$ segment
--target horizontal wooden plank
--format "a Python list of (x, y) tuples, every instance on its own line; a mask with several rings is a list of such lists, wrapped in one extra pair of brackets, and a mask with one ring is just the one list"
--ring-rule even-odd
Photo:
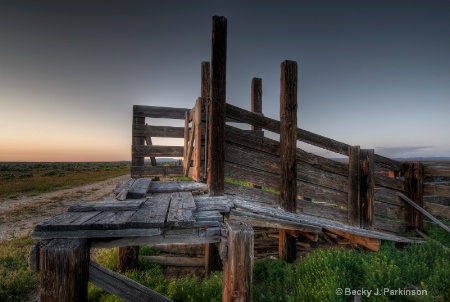
[(116, 239), (112, 239), (108, 241), (104, 239), (95, 241), (92, 241), (91, 246), (93, 248), (111, 248), (125, 246), (144, 245), (167, 244), (197, 244), (216, 243), (221, 241), (221, 237), (220, 232), (218, 234), (214, 232), (208, 232), (207, 230), (199, 229), (188, 229), (193, 231), (191, 233), (171, 234), (167, 232), (163, 235), (148, 237), (150, 236), (137, 237), (139, 236)]
[(135, 136), (146, 137), (163, 137), (180, 138), (184, 138), (184, 127), (161, 126), (145, 125), (137, 124), (133, 124), (132, 129), (132, 136), (137, 137)]
[(438, 204), (431, 203), (424, 201), (424, 209), (426, 210), (433, 215), (440, 217), (444, 217), (445, 218), (450, 219), (450, 206)]
[(252, 226), (268, 228), (280, 228), (292, 230), (297, 230), (312, 233), (318, 233), (323, 229), (316, 225), (312, 225), (305, 223), (301, 223), (283, 219), (271, 217), (266, 216), (244, 211), (236, 210), (231, 210), (229, 220), (236, 221), (249, 222)]
[(435, 195), (426, 195), (428, 196), (424, 196), (423, 199), (426, 203), (427, 202), (435, 204), (439, 204), (443, 205), (450, 206), (450, 197), (446, 197)]
[(131, 169), (131, 176), (134, 177), (160, 176), (164, 177), (171, 176), (179, 176), (183, 175), (183, 167), (181, 166), (132, 166)]
[(398, 192), (394, 190), (383, 188), (375, 188), (374, 193), (374, 200), (379, 202), (391, 204), (397, 206), (404, 206), (404, 202), (403, 202), (398, 198), (397, 194)]
[(141, 206), (146, 200), (145, 198), (140, 200), (136, 200), (116, 201), (106, 201), (84, 202), (78, 203), (73, 205), (69, 207), (68, 212), (78, 212), (101, 211), (119, 211), (134, 210), (138, 210)]
[(147, 145), (132, 145), (132, 156), (135, 157), (183, 157), (183, 153), (184, 147), (182, 146), (165, 146), (155, 145), (151, 146)]
[(297, 203), (297, 208), (303, 212), (300, 213), (307, 215), (326, 218), (346, 223), (348, 222), (348, 215), (347, 210), (341, 209), (334, 206), (330, 206), (325, 204), (316, 203), (299, 199)]
[(374, 177), (375, 179), (375, 185), (383, 187), (400, 191), (404, 191), (404, 182), (400, 180), (394, 179), (396, 178), (391, 178), (387, 176), (380, 173), (375, 173)]
[(183, 108), (161, 107), (156, 106), (152, 106), (134, 105), (133, 108), (133, 116), (138, 117), (160, 118), (173, 119), (179, 119), (184, 120), (186, 111), (187, 113), (191, 109)]
[(205, 258), (203, 257), (191, 257), (169, 256), (165, 256), (159, 255), (157, 256), (140, 256), (140, 259), (161, 265), (171, 266), (184, 267), (200, 267), (205, 265)]
[(446, 177), (450, 177), (450, 164), (446, 163), (447, 164), (431, 164), (423, 163), (424, 175), (425, 176), (435, 176)]
[(377, 217), (374, 218), (373, 226), (376, 230), (385, 231), (395, 233), (400, 233), (404, 232), (405, 228), (403, 223), (398, 222), (384, 219)]
[(423, 188), (424, 186), (424, 194), (429, 195), (439, 195), (445, 197), (450, 197), (450, 186), (445, 185), (441, 185), (430, 183), (424, 183)]
[(102, 212), (98, 211), (93, 211), (91, 212), (65, 212), (58, 215), (50, 218), (40, 223), (35, 227), (35, 231), (75, 231), (80, 229), (80, 225), (98, 215)]
[(277, 156), (279, 156), (280, 144), (278, 141), (263, 137), (252, 135), (241, 129), (227, 125), (225, 127), (225, 139), (226, 143), (231, 143), (250, 148)]
[(297, 179), (301, 181), (321, 186), (327, 188), (339, 191), (346, 192), (348, 191), (348, 178), (343, 176), (323, 171), (302, 163), (297, 165)]
[(280, 157), (272, 155), (246, 147), (228, 143), (225, 146), (225, 161), (235, 164), (274, 174), (279, 174), (280, 168)]
[(123, 229), (126, 227), (126, 223), (130, 217), (134, 215), (136, 211), (104, 211), (81, 224), (79, 229), (86, 230), (114, 230)]
[(348, 169), (349, 171), (348, 163), (340, 162), (322, 157), (305, 151), (301, 149), (297, 148), (297, 163), (304, 163), (309, 165), (317, 169), (348, 177)]
[[(266, 117), (232, 105), (230, 104), (226, 104), (226, 116), (234, 119), (239, 120), (246, 123), (260, 127), (279, 134), (280, 132), (280, 122), (276, 120)], [(313, 145), (338, 153), (345, 155), (348, 155), (348, 149), (349, 145), (302, 129), (298, 128), (297, 131), (297, 139), (307, 143)]]
[(173, 301), (125, 276), (103, 267), (91, 260), (89, 267), (89, 281), (110, 293), (129, 302), (142, 302), (146, 301), (165, 302), (169, 302)]
[(189, 192), (199, 191), (203, 192), (207, 192), (207, 184), (203, 183), (196, 182), (190, 181), (169, 181), (165, 182), (159, 181), (153, 181), (150, 187), (149, 192), (156, 193)]
[(404, 216), (404, 206), (398, 206), (382, 202), (376, 201), (375, 199), (374, 204), (374, 215), (380, 215), (385, 216), (389, 218), (393, 218), (402, 220)]
[(297, 192), (299, 196), (310, 198), (316, 201), (320, 201), (338, 205), (339, 206), (347, 206), (348, 200), (348, 193), (331, 189), (321, 186), (301, 181), (297, 181)]
[(399, 171), (402, 172), (404, 171), (402, 163), (398, 161), (382, 156), (378, 154), (374, 154), (374, 160), (375, 166), (379, 166), (385, 168), (389, 170)]
[(151, 184), (151, 179), (149, 178), (138, 178), (129, 189), (128, 191), (127, 198), (132, 199), (137, 199), (145, 197), (148, 191)]
[(225, 162), (225, 177), (231, 178), (231, 179), (243, 181), (252, 183), (257, 185), (274, 188), (278, 188), (280, 180), (278, 175), (273, 174), (247, 167), (242, 166), (227, 162)]
[(196, 222), (203, 221), (223, 221), (223, 216), (220, 212), (213, 210), (204, 210), (200, 211), (196, 210), (198, 211), (193, 211), (192, 213), (196, 221)]
[(161, 235), (162, 233), (161, 229), (156, 228), (150, 229), (128, 229), (112, 230), (88, 230), (66, 231), (35, 231), (31, 234), (33, 239), (42, 239), (65, 238), (97, 238), (101, 239), (110, 238), (141, 237), (149, 237)]

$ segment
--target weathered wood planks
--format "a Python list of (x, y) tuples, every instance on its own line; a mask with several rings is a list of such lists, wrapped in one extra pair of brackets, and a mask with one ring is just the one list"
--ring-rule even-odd
[(160, 176), (164, 177), (173, 176), (181, 176), (183, 173), (183, 167), (181, 166), (132, 166), (131, 169), (131, 176), (134, 177)]
[(128, 193), (127, 198), (133, 199), (137, 199), (145, 197), (150, 187), (151, 183), (151, 179), (147, 178), (140, 178), (135, 180), (135, 181), (128, 190)]
[(169, 146), (151, 145), (153, 146), (145, 145), (132, 145), (132, 156), (139, 157), (151, 157), (149, 156), (156, 157), (183, 157), (183, 153), (184, 147), (182, 146)]
[(183, 138), (184, 136), (184, 127), (159, 126), (147, 125), (136, 124), (132, 126), (132, 136), (155, 137), (162, 137)]
[(103, 201), (87, 202), (83, 202), (73, 205), (69, 207), (68, 212), (80, 212), (103, 211), (121, 211), (138, 210), (144, 203), (148, 199), (142, 199), (140, 200), (135, 200), (119, 201), (121, 202), (115, 201)]
[(152, 182), (152, 185), (150, 187), (149, 192), (153, 193), (184, 192), (200, 191), (205, 192), (207, 191), (207, 185), (203, 183), (194, 182), (190, 181), (171, 181), (167, 182)]
[(171, 193), (165, 194), (155, 194), (149, 197), (146, 202), (126, 223), (126, 227), (133, 228), (160, 228), (164, 227), (165, 223), (166, 216), (170, 202), (171, 198)]
[(160, 107), (158, 106), (151, 106), (133, 105), (133, 116), (140, 117), (158, 118), (177, 119), (184, 119), (184, 114), (191, 109), (183, 108)]
[(170, 205), (168, 212), (167, 218), (167, 222), (166, 222), (168, 226), (193, 226), (196, 221), (192, 213), (192, 212), (196, 207), (192, 194), (189, 192), (176, 192), (172, 193)]

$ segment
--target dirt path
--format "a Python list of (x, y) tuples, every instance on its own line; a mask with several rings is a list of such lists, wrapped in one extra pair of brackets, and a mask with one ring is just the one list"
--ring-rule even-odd
[(118, 182), (122, 182), (131, 176), (125, 175), (113, 178), (107, 180), (70, 189), (66, 189), (38, 195), (31, 197), (20, 197), (16, 199), (4, 199), (0, 200), (0, 242), (4, 240), (9, 240), (20, 236), (29, 234), (33, 229), (36, 224), (48, 218), (64, 211), (71, 205), (79, 201), (87, 201), (107, 199), (113, 199), (114, 196), (112, 192)]

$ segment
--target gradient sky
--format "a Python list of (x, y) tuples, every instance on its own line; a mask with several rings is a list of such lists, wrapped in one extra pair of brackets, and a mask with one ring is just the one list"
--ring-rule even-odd
[[(228, 18), (227, 102), (249, 110), (251, 77), (261, 77), (263, 84), (263, 114), (279, 120), (280, 64), (285, 59), (297, 61), (299, 74), (298, 97), (298, 125), (302, 128), (353, 145), (374, 149), (378, 153), (389, 157), (450, 156), (450, 1), (133, 1), (0, 1), (0, 161), (101, 161), (130, 160), (132, 104), (192, 108), (200, 92), (200, 63), (210, 60), (212, 15), (220, 15)], [(304, 146), (306, 150), (331, 157), (335, 154)], [(158, 144), (181, 144), (181, 141), (153, 140)], [(153, 119), (146, 122), (154, 124), (166, 124), (173, 121), (157, 121)]]

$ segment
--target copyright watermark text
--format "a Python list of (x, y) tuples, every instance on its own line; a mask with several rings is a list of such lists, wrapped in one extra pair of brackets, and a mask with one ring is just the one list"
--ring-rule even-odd
[(375, 296), (424, 296), (428, 295), (427, 290), (417, 289), (412, 289), (396, 288), (398, 289), (383, 288), (367, 289), (361, 288), (357, 289), (345, 288), (337, 288), (335, 292), (336, 295), (355, 296), (364, 296), (366, 297)]

